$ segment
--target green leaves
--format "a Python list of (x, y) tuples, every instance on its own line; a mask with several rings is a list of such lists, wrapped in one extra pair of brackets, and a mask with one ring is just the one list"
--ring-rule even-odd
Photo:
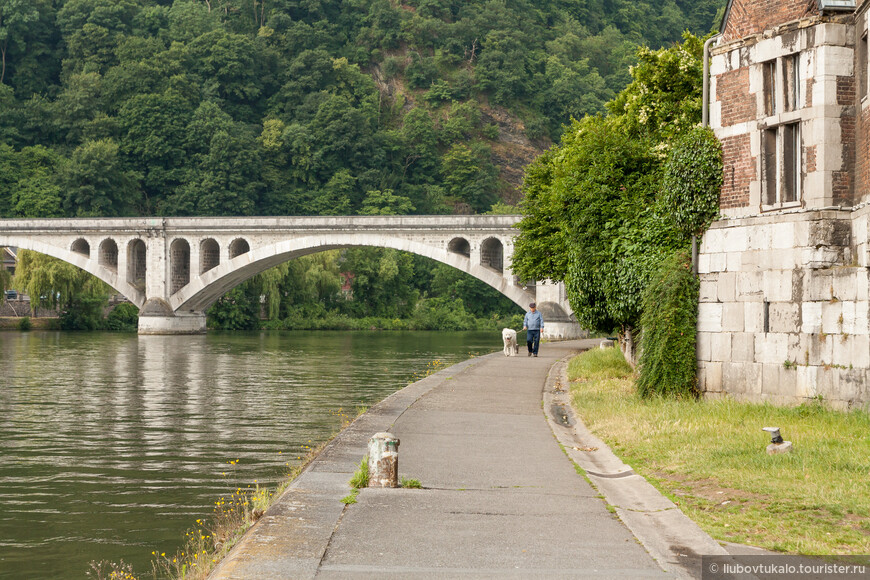
[(679, 228), (687, 235), (700, 235), (719, 214), (719, 195), (723, 180), (723, 173), (721, 144), (709, 128), (695, 127), (686, 132), (675, 144), (669, 155), (665, 171), (663, 187), (663, 203), (674, 218)]
[(75, 150), (69, 163), (64, 165), (61, 174), (61, 181), (65, 195), (63, 202), (64, 211), (69, 215), (88, 217), (108, 217), (134, 215), (136, 205), (140, 202), (137, 184), (137, 176), (132, 172), (124, 168), (119, 157), (119, 148), (117, 143), (111, 140), (87, 141)]
[(687, 34), (685, 44), (657, 51), (639, 50), (640, 64), (632, 70), (633, 82), (615, 100), (608, 103), (608, 117), (587, 117), (568, 126), (560, 143), (529, 166), (524, 184), (523, 218), (511, 268), (523, 278), (564, 280), (569, 298), (580, 325), (602, 332), (638, 327), (645, 309), (642, 297), (662, 261), (675, 250), (686, 248), (692, 234), (701, 233), (716, 215), (722, 171), (720, 147), (711, 132), (693, 127), (700, 113), (695, 103), (700, 92), (700, 39)]
[(639, 394), (644, 397), (656, 395), (665, 396), (688, 397), (696, 396), (696, 336), (699, 283), (697, 277), (691, 273), (691, 257), (688, 251), (679, 251), (670, 255), (655, 272), (643, 295), (643, 314), (640, 322), (643, 329), (637, 386)]

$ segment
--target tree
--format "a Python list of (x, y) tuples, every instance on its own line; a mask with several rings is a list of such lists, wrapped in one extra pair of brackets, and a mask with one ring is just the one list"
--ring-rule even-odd
[(21, 172), (19, 179), (12, 189), (12, 208), (11, 213), (16, 217), (51, 218), (63, 216), (62, 205), (62, 191), (56, 176), (64, 160), (57, 152), (42, 146), (38, 146), (23, 148), (18, 156)]
[(490, 160), (490, 149), (482, 143), (476, 142), (470, 146), (460, 143), (453, 145), (442, 158), (442, 175), (448, 194), (457, 200), (467, 203), (476, 211), (485, 211), (494, 203), (497, 197), (497, 170)]
[(118, 143), (110, 140), (87, 141), (75, 150), (69, 163), (64, 165), (60, 177), (65, 196), (63, 203), (66, 214), (84, 217), (108, 217), (134, 215), (136, 208), (141, 206), (141, 199), (136, 174), (124, 168), (120, 160)]
[(118, 118), (120, 127), (123, 132), (120, 147), (130, 165), (142, 175), (142, 185), (149, 203), (155, 206), (160, 203), (168, 191), (172, 190), (183, 181), (187, 159), (185, 153), (186, 131), (193, 113), (190, 103), (178, 92), (170, 89), (161, 94), (139, 93), (124, 103), (119, 112)]
[(198, 155), (198, 164), (189, 174), (184, 185), (178, 188), (178, 192), (166, 202), (165, 208), (170, 214), (215, 216), (228, 215), (253, 215), (258, 204), (262, 189), (260, 178), (262, 161), (255, 137), (251, 132), (242, 130), (231, 133), (225, 130), (218, 130), (210, 139), (207, 153)]
[(12, 43), (23, 43), (23, 35), (29, 25), (37, 20), (39, 15), (35, 4), (29, 0), (0, 0), (0, 85), (4, 82), (6, 73), (8, 49)]
[(372, 190), (368, 191), (362, 205), (360, 215), (401, 215), (413, 213), (415, 209), (410, 200), (406, 197), (395, 195), (392, 189), (382, 190)]
[[(721, 175), (721, 158), (716, 158), (716, 146), (690, 129), (700, 116), (695, 103), (701, 81), (690, 74), (699, 64), (700, 53), (695, 51), (700, 39), (687, 36), (686, 49), (679, 46), (655, 52), (639, 49), (642, 64), (632, 71), (634, 81), (608, 107), (609, 115), (575, 120), (563, 135), (559, 146), (538, 159), (530, 168), (524, 185), (527, 195), (511, 268), (523, 278), (563, 280), (572, 306), (581, 326), (605, 332), (618, 328), (629, 337), (641, 322), (643, 292), (662, 260), (675, 251), (687, 247), (690, 235), (710, 223), (712, 202), (718, 192), (716, 174)], [(667, 167), (661, 151), (669, 152), (675, 139), (677, 143)], [(697, 170), (692, 166), (699, 160), (690, 150), (695, 151), (705, 160)], [(651, 92), (661, 97), (657, 102), (646, 96)], [(670, 192), (661, 196), (663, 181)]]
[[(35, 311), (35, 307), (74, 309), (84, 301), (89, 302), (86, 310), (93, 315), (95, 305), (105, 304), (111, 288), (92, 275), (64, 261), (42, 254), (26, 250), (20, 250), (17, 255), (18, 259), (13, 283), (16, 288), (28, 294), (31, 298), (31, 306)], [(97, 325), (87, 322), (89, 329), (94, 329)], [(100, 311), (96, 316), (98, 321), (101, 316)]]

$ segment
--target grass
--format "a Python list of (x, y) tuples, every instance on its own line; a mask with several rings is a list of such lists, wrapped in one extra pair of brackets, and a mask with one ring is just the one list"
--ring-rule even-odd
[(357, 470), (352, 477), (349, 483), (352, 488), (359, 489), (368, 487), (369, 479), (369, 475), (368, 456), (364, 456)]
[(339, 500), (346, 505), (350, 505), (357, 502), (357, 496), (359, 495), (360, 489), (368, 487), (369, 479), (368, 456), (366, 455), (362, 459), (358, 468), (349, 481), (351, 491), (349, 495)]
[[(862, 411), (843, 412), (826, 409), (819, 401), (790, 408), (728, 400), (704, 400), (640, 399), (634, 389), (634, 375), (617, 348), (592, 350), (573, 359), (569, 365), (573, 405), (586, 425), (610, 445), (617, 455), (656, 486), (715, 539), (748, 544), (782, 552), (804, 554), (870, 554), (870, 415)], [(779, 426), (784, 438), (795, 443), (792, 454), (768, 456), (765, 450), (769, 440), (763, 426)]]
[(417, 489), (422, 489), (422, 484), (419, 480), (411, 478), (402, 477), (400, 483), (402, 488)]
[[(253, 487), (238, 488), (215, 502), (213, 515), (209, 518), (196, 520), (195, 526), (186, 533), (184, 545), (174, 553), (152, 551), (152, 569), (150, 573), (139, 577), (163, 578), (193, 580), (205, 579), (251, 526), (256, 522), (330, 441), (326, 441), (317, 446), (301, 445), (306, 455), (298, 457), (299, 463), (292, 468), (285, 479), (273, 490), (255, 483)], [(105, 561), (92, 561), (88, 575), (99, 580), (133, 580), (137, 578), (128, 564)], [(366, 411), (368, 407), (358, 407), (354, 417), (340, 409), (331, 413), (341, 419), (340, 431), (349, 425), (357, 417)], [(226, 463), (231, 466), (238, 462), (237, 458)]]

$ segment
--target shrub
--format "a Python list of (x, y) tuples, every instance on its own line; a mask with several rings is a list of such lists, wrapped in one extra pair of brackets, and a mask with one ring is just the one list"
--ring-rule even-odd
[(641, 326), (643, 330), (641, 341), (642, 350), (639, 363), (638, 392), (643, 398), (655, 395), (678, 397), (696, 396), (696, 328), (699, 293), (699, 281), (692, 273), (689, 251), (681, 250), (670, 255), (653, 275), (643, 294), (643, 312), (641, 316)]
[(138, 327), (138, 317), (139, 309), (134, 305), (130, 303), (120, 303), (108, 315), (105, 324), (105, 329), (113, 331), (136, 331)]
[(31, 330), (32, 326), (31, 322), (30, 317), (26, 316), (19, 320), (18, 327), (19, 331), (27, 331)]
[(80, 296), (79, 299), (71, 303), (66, 310), (61, 313), (59, 318), (61, 330), (82, 330), (91, 331), (99, 329), (103, 323), (102, 313), (107, 299), (103, 296)]
[(709, 128), (696, 127), (681, 136), (671, 151), (666, 164), (662, 190), (664, 205), (668, 208), (681, 231), (688, 235), (701, 234), (718, 215), (720, 190), (723, 182), (723, 170), (721, 144)]

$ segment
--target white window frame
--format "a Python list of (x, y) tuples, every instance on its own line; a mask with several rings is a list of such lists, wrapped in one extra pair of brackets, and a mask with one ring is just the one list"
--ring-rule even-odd
[[(764, 128), (761, 134), (761, 183), (762, 211), (777, 210), (801, 206), (803, 197), (803, 150), (801, 124), (799, 120)], [(773, 146), (771, 151), (771, 136)]]
[(769, 211), (800, 207), (803, 202), (804, 157), (801, 121), (801, 110), (804, 106), (804, 96), (801, 73), (801, 52), (792, 52), (761, 63), (762, 69), (762, 120), (759, 124), (760, 132), (760, 155), (759, 172), (761, 187), (761, 211)]

